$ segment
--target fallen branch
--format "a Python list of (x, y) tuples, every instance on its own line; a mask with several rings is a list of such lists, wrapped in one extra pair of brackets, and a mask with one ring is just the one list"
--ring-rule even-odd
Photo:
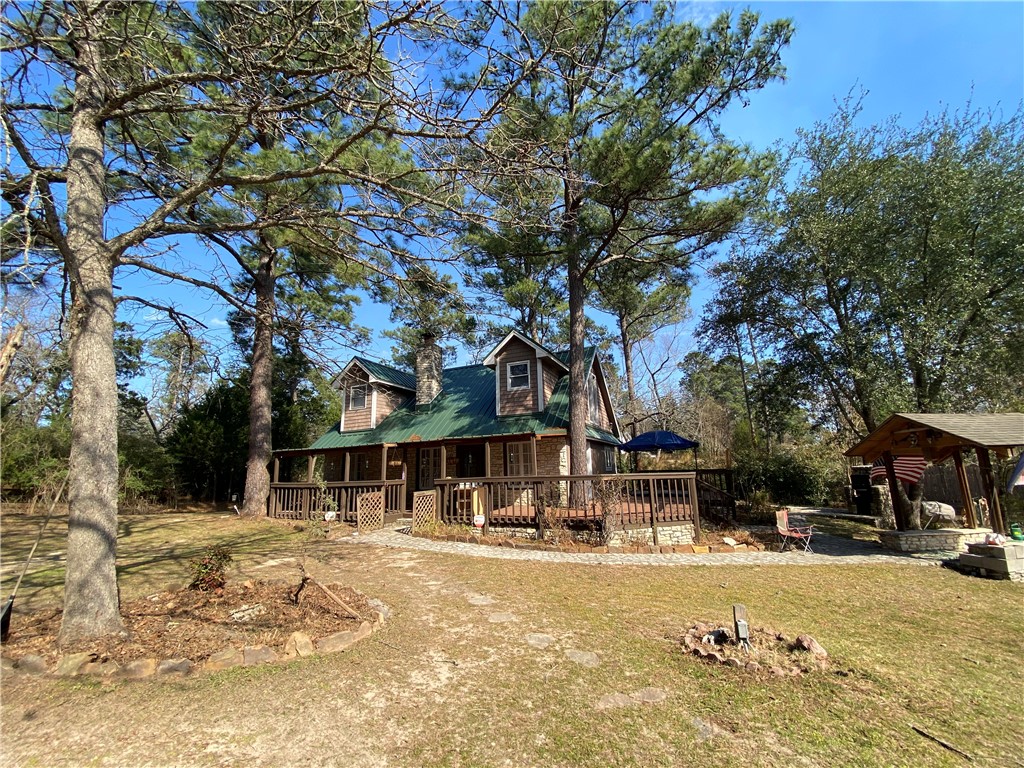
[(923, 729), (915, 725), (911, 725), (911, 728), (920, 735), (935, 742), (946, 749), (955, 753), (963, 757), (969, 761), (973, 761), (973, 759), (970, 755), (947, 742), (929, 733)]
[(310, 576), (309, 580), (322, 590), (325, 594), (354, 618), (363, 622), (364, 618), (338, 597), (322, 583)]

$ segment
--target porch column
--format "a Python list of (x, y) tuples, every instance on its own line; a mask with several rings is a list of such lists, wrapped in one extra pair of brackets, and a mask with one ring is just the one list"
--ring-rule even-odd
[(382, 447), (381, 470), (381, 479), (382, 483), (386, 482), (387, 468), (387, 455), (389, 446), (385, 443)]
[(314, 469), (316, 458), (314, 454), (310, 454), (307, 458), (307, 476), (306, 483), (312, 483), (313, 481)]
[(961, 449), (958, 446), (953, 455), (955, 469), (964, 507), (964, 512), (965, 522), (968, 528), (976, 528), (977, 526), (973, 501), (970, 490), (969, 483), (963, 461)]
[(447, 452), (446, 445), (442, 443), (440, 447), (440, 467), (441, 477), (443, 478), (447, 477)]
[(485, 449), (484, 474), (485, 477), (491, 477), (491, 445), (489, 441), (485, 441), (484, 445)]
[(537, 457), (537, 436), (532, 434), (530, 443), (533, 469), (535, 475), (540, 475), (539, 467)]
[(280, 457), (274, 457), (273, 462), (273, 466), (272, 483), (279, 483), (280, 465)]
[(350, 482), (350, 468), (351, 460), (350, 452), (346, 451), (344, 455), (344, 473), (343, 477), (345, 482)]
[(1006, 526), (1003, 520), (999, 496), (999, 491), (996, 485), (988, 449), (977, 447), (976, 452), (986, 497), (988, 501), (993, 531), (997, 533), (1006, 534)]
[(899, 489), (899, 481), (895, 475), (894, 462), (891, 451), (885, 451), (882, 455), (886, 470), (886, 474), (890, 492), (896, 526), (897, 530), (902, 531), (908, 530), (904, 516)]

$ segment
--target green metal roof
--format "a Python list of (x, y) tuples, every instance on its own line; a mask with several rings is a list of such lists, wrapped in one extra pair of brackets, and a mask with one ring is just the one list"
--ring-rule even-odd
[(414, 374), (356, 355), (352, 360), (364, 368), (371, 378), (411, 391), (415, 391), (416, 385), (416, 379)]
[[(446, 369), (442, 375), (442, 393), (426, 408), (416, 409), (414, 398), (410, 398), (372, 430), (342, 432), (335, 426), (310, 446), (310, 450), (319, 450), (409, 442), (414, 436), (424, 442), (448, 439), (496, 437), (529, 434), (555, 434), (567, 432), (569, 408), (568, 376), (562, 376), (549, 399), (547, 408), (543, 413), (496, 417), (494, 371), (483, 364)], [(587, 434), (590, 439), (617, 445), (621, 439), (597, 427), (588, 425)], [(588, 350), (588, 361), (593, 359), (593, 350)]]

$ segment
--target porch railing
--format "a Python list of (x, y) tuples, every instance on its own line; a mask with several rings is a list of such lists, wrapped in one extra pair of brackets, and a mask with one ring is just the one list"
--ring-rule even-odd
[(304, 482), (272, 483), (268, 508), (268, 516), (286, 519), (308, 519), (321, 516), (329, 510), (336, 510), (339, 521), (356, 522), (356, 500), (360, 494), (384, 491), (386, 514), (404, 514), (406, 507), (406, 480), (372, 481), (326, 482), (321, 484)]
[(689, 522), (699, 531), (699, 506), (696, 476), (693, 472), (662, 473), (658, 472), (608, 475), (548, 476), (440, 479), (436, 481), (440, 518), (447, 523), (472, 525), (477, 514), (484, 516), (484, 526), (535, 526), (539, 530), (553, 526), (610, 530), (626, 529)]

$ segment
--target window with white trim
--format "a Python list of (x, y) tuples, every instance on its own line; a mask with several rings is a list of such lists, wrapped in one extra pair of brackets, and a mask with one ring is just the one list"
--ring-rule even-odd
[(530, 442), (515, 442), (506, 444), (506, 452), (508, 471), (508, 476), (530, 476), (535, 474), (533, 460), (532, 446)]
[(349, 410), (358, 410), (366, 407), (366, 385), (357, 385), (350, 388), (349, 393)]
[(513, 390), (526, 389), (530, 387), (530, 362), (520, 362), (516, 363), (507, 363), (507, 373), (508, 389)]

